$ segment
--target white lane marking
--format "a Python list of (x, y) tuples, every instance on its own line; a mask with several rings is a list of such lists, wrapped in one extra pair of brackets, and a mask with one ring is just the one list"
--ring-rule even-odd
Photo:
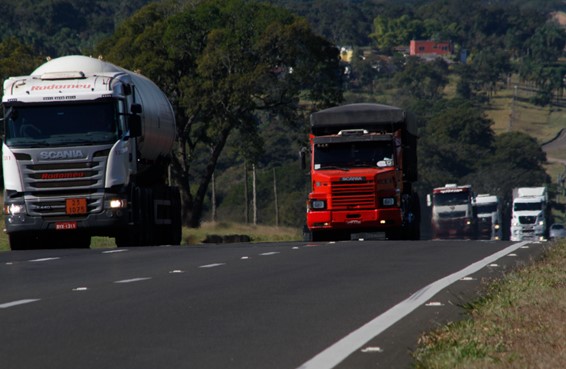
[(423, 304), (443, 289), (466, 276), (476, 272), (498, 259), (516, 250), (529, 242), (525, 241), (510, 246), (475, 263), (459, 271), (434, 282), (418, 291), (408, 298), (341, 339), (300, 366), (298, 369), (329, 369), (333, 368), (345, 359), (352, 353)]
[(260, 256), (269, 256), (278, 254), (281, 252), (268, 252), (264, 253), (261, 253)]
[(117, 250), (112, 250), (104, 251), (101, 253), (106, 254), (119, 253), (129, 251), (126, 249), (115, 249)]
[(426, 304), (425, 305), (425, 306), (430, 307), (435, 307), (444, 306), (444, 304), (440, 302), (430, 301), (432, 302), (430, 302)]
[(20, 305), (35, 302), (41, 300), (39, 299), (22, 299), (24, 300), (19, 300), (2, 304), (0, 304), (0, 309), (4, 309)]
[(199, 268), (212, 268), (222, 266), (226, 264), (224, 263), (215, 263), (211, 264), (203, 265), (199, 266)]
[(184, 273), (184, 271), (179, 269), (175, 269), (177, 270), (173, 270), (168, 273), (170, 274), (179, 274)]
[(119, 284), (131, 283), (148, 280), (152, 278), (150, 277), (139, 277), (141, 278), (136, 278), (121, 280), (113, 282)]
[(47, 258), (41, 258), (37, 259), (29, 260), (29, 262), (40, 262), (51, 261), (60, 259), (60, 257), (49, 257)]
[(78, 288), (73, 288), (72, 291), (77, 292), (83, 291), (87, 291), (89, 289), (86, 287), (76, 287)]
[(373, 347), (369, 346), (361, 350), (361, 352), (366, 353), (382, 353), (384, 350), (382, 348), (378, 347)]

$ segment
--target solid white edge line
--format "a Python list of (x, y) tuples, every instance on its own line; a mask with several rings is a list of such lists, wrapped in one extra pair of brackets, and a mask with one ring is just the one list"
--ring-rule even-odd
[(35, 302), (41, 300), (39, 299), (22, 299), (24, 300), (19, 300), (7, 303), (1, 304), (0, 305), (0, 309), (4, 309), (12, 307), (19, 305)]
[(346, 336), (327, 348), (296, 369), (329, 369), (333, 368), (345, 359), (352, 353), (414, 310), (443, 289), (464, 277), (478, 271), (498, 259), (516, 250), (530, 242), (524, 241), (510, 246), (475, 263), (474, 263), (463, 269), (426, 286), (412, 295), (407, 299), (396, 305), (371, 321)]
[(139, 277), (141, 278), (136, 278), (121, 280), (116, 281), (113, 283), (120, 284), (131, 283), (148, 280), (152, 278), (150, 277)]

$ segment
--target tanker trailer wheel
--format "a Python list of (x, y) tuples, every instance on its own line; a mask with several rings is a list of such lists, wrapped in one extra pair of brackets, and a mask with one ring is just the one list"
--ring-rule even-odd
[(26, 233), (8, 233), (9, 243), (10, 249), (14, 251), (19, 250), (28, 250), (36, 248), (40, 248), (38, 244), (34, 244), (39, 242), (33, 237)]

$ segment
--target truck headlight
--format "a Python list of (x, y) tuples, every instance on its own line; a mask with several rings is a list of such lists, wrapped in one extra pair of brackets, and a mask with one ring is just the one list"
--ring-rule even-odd
[(495, 224), (495, 227), (494, 227), (497, 231), (500, 227), (500, 225), (499, 224)]
[(393, 206), (395, 203), (395, 198), (387, 197), (388, 198), (383, 198), (382, 201), (383, 206)]
[(111, 199), (109, 202), (109, 207), (113, 209), (126, 208), (127, 206), (127, 201), (123, 199)]
[(312, 200), (311, 203), (311, 208), (314, 209), (318, 210), (325, 209), (326, 205), (325, 201), (323, 200)]
[(8, 215), (14, 215), (24, 213), (26, 212), (26, 209), (24, 204), (12, 204), (8, 205), (5, 205), (4, 208), (4, 213)]

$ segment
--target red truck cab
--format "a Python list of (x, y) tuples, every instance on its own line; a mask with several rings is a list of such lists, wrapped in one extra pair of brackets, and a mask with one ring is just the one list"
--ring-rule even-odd
[(367, 238), (380, 235), (390, 238), (418, 239), (420, 234), (420, 208), (417, 194), (412, 190), (412, 184), (416, 179), (416, 136), (409, 132), (406, 112), (396, 107), (377, 104), (349, 104), (320, 111), (311, 115), (310, 150), (310, 165), (311, 191), (307, 197), (306, 232), (311, 241)]

